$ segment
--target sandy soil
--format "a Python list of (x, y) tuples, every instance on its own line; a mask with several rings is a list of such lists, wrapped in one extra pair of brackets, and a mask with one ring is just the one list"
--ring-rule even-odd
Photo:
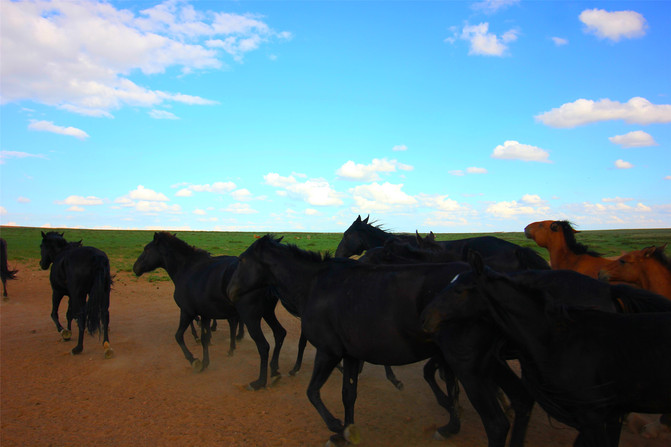
[[(11, 267), (20, 268), (19, 279), (8, 283), (9, 299), (0, 304), (1, 446), (64, 446), (85, 445), (108, 446), (181, 446), (204, 445), (235, 446), (323, 446), (330, 433), (305, 396), (315, 351), (308, 346), (302, 371), (295, 377), (285, 376), (271, 388), (255, 392), (245, 390), (245, 385), (257, 376), (258, 354), (249, 336), (240, 342), (233, 357), (228, 357), (228, 332), (225, 323), (215, 334), (210, 368), (201, 374), (193, 373), (174, 340), (178, 319), (178, 310), (172, 298), (172, 282), (150, 282), (127, 273), (117, 273), (112, 294), (110, 339), (116, 357), (105, 361), (98, 336), (86, 336), (83, 355), (73, 356), (69, 353), (75, 341), (63, 342), (49, 317), (51, 292), (47, 272), (39, 270), (38, 265), (10, 262)], [(394, 368), (405, 385), (404, 391), (397, 391), (385, 378), (382, 366), (366, 365), (360, 379), (356, 415), (364, 446), (484, 446), (486, 442), (482, 423), (462, 393), (462, 431), (450, 441), (434, 441), (432, 436), (436, 426), (447, 422), (447, 415), (437, 404), (422, 377), (420, 364)], [(549, 418), (536, 406), (527, 438), (528, 446), (571, 446), (577, 432)], [(300, 323), (279, 306), (277, 315), (288, 332), (280, 360), (281, 371), (286, 374), (295, 360)], [(324, 401), (336, 415), (342, 416), (340, 397), (340, 374), (336, 372), (322, 390)], [(657, 440), (649, 440), (623, 430), (621, 446), (658, 447), (671, 446), (671, 434), (665, 433)], [(187, 345), (201, 357), (198, 344), (188, 335)], [(60, 312), (63, 320), (66, 307), (65, 301)], [(271, 339), (271, 332), (265, 327), (267, 339)]]

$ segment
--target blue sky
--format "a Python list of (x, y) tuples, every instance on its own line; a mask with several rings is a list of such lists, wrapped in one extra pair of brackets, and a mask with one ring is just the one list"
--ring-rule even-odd
[(117, 1), (1, 1), (1, 49), (0, 224), (17, 226), (138, 229), (342, 232), (361, 213), (395, 231), (473, 232), (520, 231), (531, 221), (568, 218), (581, 229), (671, 228), (671, 2), (577, 2), (500, 0), (479, 2), (327, 1)]

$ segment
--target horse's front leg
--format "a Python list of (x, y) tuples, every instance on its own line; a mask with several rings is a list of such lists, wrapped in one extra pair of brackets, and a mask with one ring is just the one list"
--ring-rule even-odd
[(337, 434), (331, 437), (331, 442), (337, 444), (343, 444), (345, 440), (343, 435), (344, 427), (341, 421), (333, 416), (333, 415), (326, 407), (321, 399), (320, 390), (325, 383), (340, 360), (337, 356), (333, 356), (318, 349), (316, 353), (313, 368), (313, 372), (307, 390), (307, 397), (316, 409), (330, 430)]
[(194, 372), (199, 372), (203, 370), (202, 362), (198, 359), (196, 359), (188, 349), (185, 344), (184, 339), (184, 333), (190, 324), (193, 320), (194, 316), (186, 313), (182, 310), (180, 313), (180, 320), (178, 329), (175, 334), (175, 338), (183, 353), (185, 357), (192, 367)]
[[(425, 380), (429, 385), (435, 396), (439, 404), (449, 412), (450, 419), (448, 424), (438, 428), (435, 437), (439, 439), (446, 438), (460, 431), (460, 420), (458, 412), (458, 394), (459, 390), (457, 381), (452, 370), (445, 363), (441, 356), (433, 356), (425, 365), (423, 369), (423, 375)], [(437, 369), (442, 366), (448, 393), (447, 395), (438, 385), (435, 376)]]
[(55, 324), (58, 332), (59, 332), (64, 340), (70, 340), (71, 336), (71, 329), (66, 331), (60, 323), (58, 314), (58, 310), (63, 297), (64, 297), (64, 293), (54, 290), (52, 293), (52, 305), (51, 318)]
[(266, 322), (272, 330), (275, 343), (271, 360), (270, 361), (270, 372), (271, 378), (280, 378), (279, 367), (279, 357), (282, 346), (287, 333), (287, 332), (281, 324), (275, 315), (274, 306), (273, 308), (266, 311), (263, 317)]
[(345, 413), (345, 418), (344, 422), (345, 429), (343, 435), (346, 441), (356, 445), (360, 442), (360, 434), (354, 423), (354, 407), (357, 396), (358, 374), (359, 376), (360, 368), (363, 362), (348, 356), (343, 359), (343, 374), (342, 397)]
[(394, 373), (392, 368), (390, 366), (386, 365), (383, 367), (385, 368), (386, 378), (399, 390), (403, 390), (404, 385), (403, 385), (402, 381), (398, 380)]

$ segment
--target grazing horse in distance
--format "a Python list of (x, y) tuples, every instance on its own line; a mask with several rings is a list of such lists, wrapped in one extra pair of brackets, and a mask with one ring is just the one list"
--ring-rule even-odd
[[(472, 270), (461, 274), (424, 309), (422, 316), (424, 328), (430, 332), (451, 321), (487, 321), (486, 316), (495, 321), (489, 325), (499, 330), (514, 350), (522, 366), (522, 378), (547, 414), (581, 431), (575, 446), (613, 447), (617, 445), (623, 415), (629, 412), (664, 413), (671, 407), (671, 394), (663, 390), (671, 390), (671, 303), (658, 295), (626, 285), (605, 283), (570, 270), (534, 271), (502, 274), (485, 267), (480, 256), (474, 255), (471, 260)], [(479, 357), (485, 352), (473, 351), (471, 355)], [(622, 314), (624, 308), (637, 314)], [(650, 345), (650, 351), (640, 348)], [(577, 306), (584, 310), (573, 310)]]
[(652, 246), (639, 250), (631, 251), (624, 254), (615, 261), (603, 267), (600, 277), (612, 281), (629, 283), (671, 299), (671, 260), (663, 253), (667, 243), (662, 246)]
[(7, 243), (4, 238), (0, 238), (0, 275), (3, 288), (3, 297), (8, 297), (6, 286), (6, 282), (8, 279), (12, 280), (16, 279), (16, 273), (18, 273), (18, 270), (14, 269), (15, 270), (9, 269), (7, 261)]
[(546, 220), (532, 223), (526, 226), (524, 231), (527, 238), (532, 239), (540, 246), (549, 250), (551, 269), (564, 269), (573, 270), (593, 278), (598, 278), (599, 271), (613, 261), (591, 250), (586, 246), (576, 241), (575, 236), (579, 231), (573, 229), (570, 222)]
[[(280, 351), (286, 332), (275, 316), (276, 299), (267, 288), (252, 291), (233, 304), (226, 292), (229, 281), (239, 264), (238, 258), (234, 256), (212, 256), (206, 251), (189, 245), (174, 235), (166, 232), (157, 232), (134, 263), (133, 271), (138, 276), (158, 268), (164, 268), (174, 283), (174, 299), (180, 310), (180, 319), (175, 338), (183, 353), (195, 372), (199, 372), (209, 366), (209, 346), (211, 338), (211, 328), (210, 323), (212, 319), (228, 319), (230, 327), (230, 356), (235, 348), (235, 331), (240, 320), (247, 326), (249, 334), (255, 343), (261, 360), (258, 379), (249, 384), (250, 389), (256, 390), (266, 386), (268, 373), (268, 360), (270, 347), (261, 329), (261, 319), (265, 320), (272, 330), (275, 340), (275, 346), (270, 364), (272, 378), (277, 380), (280, 376), (278, 364)], [(198, 315), (201, 321), (201, 343), (203, 351), (203, 360), (195, 358), (184, 343), (184, 332)]]
[[(443, 436), (459, 432), (460, 424), (454, 401), (458, 387), (438, 348), (420, 329), (419, 313), (424, 305), (458, 273), (469, 268), (465, 263), (437, 264), (371, 265), (344, 258), (335, 258), (284, 244), (269, 234), (256, 241), (240, 255), (240, 264), (229, 283), (228, 292), (233, 299), (251, 290), (271, 286), (276, 289), (280, 300), (289, 312), (300, 317), (302, 333), (317, 350), (311, 379), (307, 391), (307, 397), (332, 432), (331, 442), (340, 445), (359, 442), (359, 434), (354, 424), (354, 413), (360, 361), (384, 365), (404, 365), (428, 359), (439, 362), (445, 370), (449, 396), (438, 387), (434, 376), (435, 366), (428, 375), (425, 367), (424, 378), (430, 385), (440, 405), (450, 413), (450, 423), (437, 430)], [(344, 422), (334, 416), (322, 402), (320, 391), (333, 370), (342, 360), (343, 364), (342, 398), (344, 409)]]
[[(108, 334), (109, 328), (109, 315), (110, 293), (112, 282), (108, 257), (104, 252), (94, 247), (82, 246), (81, 242), (67, 242), (62, 233), (52, 232), (42, 233), (40, 268), (47, 270), (51, 265), (50, 280), (52, 288), (52, 308), (51, 317), (64, 340), (69, 340), (71, 336), (71, 322), (73, 318), (77, 321), (79, 331), (77, 345), (71, 350), (72, 354), (82, 353), (85, 328), (92, 334), (102, 329), (105, 358), (111, 358), (114, 353), (110, 347)], [(61, 300), (66, 294), (69, 298), (66, 315), (68, 327), (64, 329), (58, 319), (58, 310)]]

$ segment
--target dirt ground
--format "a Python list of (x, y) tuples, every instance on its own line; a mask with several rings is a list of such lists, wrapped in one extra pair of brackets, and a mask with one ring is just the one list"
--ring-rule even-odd
[[(305, 396), (314, 357), (314, 348), (307, 348), (302, 371), (296, 377), (284, 376), (272, 387), (254, 392), (245, 390), (245, 385), (256, 377), (259, 361), (255, 346), (248, 336), (240, 342), (234, 356), (228, 357), (228, 331), (225, 323), (214, 333), (210, 367), (203, 373), (193, 373), (174, 340), (179, 311), (172, 298), (173, 286), (170, 281), (154, 282), (125, 273), (116, 274), (111, 300), (111, 344), (116, 353), (114, 358), (106, 360), (98, 337), (86, 335), (83, 355), (74, 356), (69, 353), (75, 341), (63, 342), (50, 319), (50, 289), (47, 271), (40, 271), (37, 264), (13, 263), (9, 266), (20, 269), (17, 281), (8, 281), (9, 299), (0, 303), (1, 447), (94, 445), (99, 446), (190, 446), (194, 445), (243, 446), (323, 446), (330, 433)], [(436, 426), (447, 422), (447, 414), (439, 407), (421, 376), (421, 363), (395, 368), (396, 375), (406, 384), (404, 391), (398, 391), (386, 380), (382, 366), (367, 365), (361, 375), (355, 417), (362, 436), (362, 446), (457, 446), (470, 447), (487, 445), (483, 425), (463, 393), (461, 400), (463, 411), (461, 432), (449, 441), (437, 441), (432, 438)], [(528, 446), (571, 446), (576, 435), (575, 431), (547, 417), (536, 405), (527, 438)], [(281, 372), (286, 374), (295, 361), (299, 331), (299, 321), (287, 314), (280, 304), (277, 315), (288, 332), (280, 359)], [(325, 403), (340, 418), (343, 413), (340, 397), (341, 374), (335, 372), (321, 392)], [(671, 433), (664, 433), (656, 440), (645, 439), (624, 429), (620, 446), (671, 447)], [(202, 358), (199, 345), (188, 335), (186, 344)], [(63, 322), (66, 308), (65, 300), (59, 313)], [(265, 333), (272, 346), (272, 335), (266, 325)]]

